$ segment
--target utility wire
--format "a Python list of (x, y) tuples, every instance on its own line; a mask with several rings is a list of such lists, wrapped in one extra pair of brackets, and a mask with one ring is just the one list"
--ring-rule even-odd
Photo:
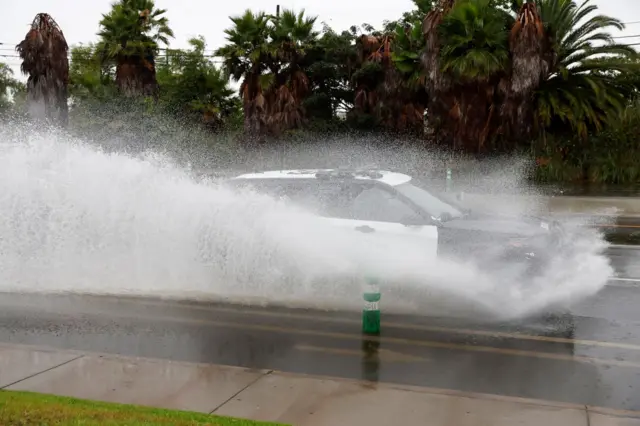
[[(638, 21), (634, 21), (622, 22), (623, 25), (631, 25), (640, 24), (640, 20)], [(19, 43), (12, 43), (0, 42), (0, 46), (4, 45), (15, 46)], [(624, 36), (612, 37), (615, 38), (620, 38), (635, 37), (635, 35), (631, 35), (633, 36)], [(166, 49), (168, 48), (163, 48)]]
[[(20, 55), (14, 54), (1, 54), (0, 52), (0, 57), (9, 58), (14, 58), (21, 59)], [(154, 58), (158, 59), (162, 59), (167, 58), (167, 55), (162, 54), (160, 55), (156, 55)], [(204, 58), (220, 58), (220, 57), (213, 55), (203, 55)], [(211, 61), (212, 62), (223, 62), (222, 58), (217, 60)], [(71, 59), (70, 55), (68, 59)]]
[[(623, 25), (633, 25), (640, 24), (640, 20), (636, 21), (634, 21), (622, 22)], [(612, 37), (615, 38), (625, 38), (636, 37), (640, 37), (640, 34), (637, 35), (621, 36)], [(15, 46), (19, 43), (12, 43), (0, 42), (0, 46), (5, 45)], [(165, 50), (170, 48), (161, 48), (161, 50)], [(206, 50), (210, 50), (212, 49), (208, 49)]]
[[(7, 51), (15, 52), (15, 47), (18, 43), (12, 43), (0, 42), (0, 46), (13, 46), (11, 47), (0, 47), (0, 51)], [(640, 38), (640, 33), (636, 34), (620, 36), (615, 36), (611, 38), (616, 39)], [(164, 50), (165, 54), (156, 55), (156, 58), (166, 58), (167, 54), (165, 53), (169, 50), (174, 50), (178, 51), (184, 49), (159, 48), (160, 51)], [(213, 49), (205, 49), (204, 52), (209, 53), (203, 56), (209, 58), (216, 58), (217, 56), (213, 54), (216, 51)], [(0, 54), (0, 57), (11, 58), (19, 58), (19, 55)], [(640, 21), (632, 21), (630, 22), (624, 22), (624, 24), (640, 24)], [(626, 46), (633, 46), (640, 45), (640, 43), (633, 43), (629, 44), (626, 44)]]
[[(17, 44), (10, 43), (0, 42), (0, 46), (14, 46), (12, 47), (0, 47), (0, 51), (15, 51), (15, 47)], [(620, 36), (613, 36), (612, 39), (640, 38), (640, 33), (636, 34)], [(176, 51), (185, 50), (187, 49), (171, 48), (166, 47), (157, 49), (161, 51), (175, 50)], [(212, 55), (216, 49), (205, 49), (204, 52), (207, 52)], [(74, 46), (70, 46), (70, 50), (74, 48)], [(636, 22), (640, 25), (640, 20)]]

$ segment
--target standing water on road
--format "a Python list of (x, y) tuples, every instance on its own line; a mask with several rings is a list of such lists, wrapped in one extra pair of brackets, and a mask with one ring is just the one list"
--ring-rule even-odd
[(361, 234), (330, 228), (318, 222), (312, 214), (253, 193), (233, 193), (213, 181), (198, 179), (160, 155), (130, 155), (104, 152), (94, 146), (52, 134), (27, 136), (26, 140), (14, 141), (0, 130), (0, 292), (60, 292), (190, 298), (298, 305), (328, 308), (343, 307), (360, 308), (360, 287), (357, 278), (368, 272), (379, 276), (387, 286), (383, 291), (386, 309), (418, 312), (435, 307), (473, 311), (509, 318), (535, 313), (553, 306), (567, 306), (599, 291), (613, 272), (605, 256), (600, 253), (606, 244), (597, 233), (583, 229), (573, 235), (575, 250), (571, 255), (552, 263), (540, 277), (524, 279), (502, 264), (488, 272), (472, 264), (430, 259), (427, 249), (410, 242), (384, 247), (373, 246)]

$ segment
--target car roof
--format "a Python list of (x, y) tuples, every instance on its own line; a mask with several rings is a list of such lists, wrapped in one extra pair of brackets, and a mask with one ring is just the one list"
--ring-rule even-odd
[(363, 180), (376, 181), (391, 186), (395, 186), (406, 183), (411, 181), (411, 177), (405, 174), (383, 170), (374, 169), (368, 170), (317, 169), (303, 169), (299, 170), (274, 170), (251, 173), (240, 175), (231, 180), (290, 179), (294, 179), (351, 178), (357, 180)]

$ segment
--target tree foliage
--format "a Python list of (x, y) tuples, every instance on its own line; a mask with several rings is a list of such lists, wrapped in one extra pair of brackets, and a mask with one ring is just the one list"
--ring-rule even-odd
[(269, 135), (279, 135), (284, 131), (303, 127), (307, 119), (304, 101), (310, 93), (310, 81), (307, 70), (310, 65), (306, 54), (318, 43), (318, 32), (314, 29), (317, 17), (307, 17), (303, 10), (297, 13), (292, 10), (284, 9), (281, 14), (269, 15), (264, 12), (254, 12), (247, 10), (243, 15), (231, 17), (232, 27), (226, 30), (227, 44), (216, 51), (216, 55), (223, 57), (226, 74), (237, 81), (241, 81), (240, 93), (243, 103), (245, 122), (244, 128), (247, 135), (253, 138)]
[[(275, 14), (250, 9), (231, 17), (224, 44), (211, 53), (202, 37), (191, 38), (186, 49), (166, 48), (173, 35), (165, 10), (157, 8), (153, 0), (119, 0), (102, 17), (97, 43), (73, 47), (68, 79), (74, 114), (108, 108), (136, 118), (160, 114), (197, 127), (209, 134), (238, 129), (240, 142), (265, 142), (302, 132), (382, 132), (402, 136), (422, 145), (433, 145), (477, 155), (528, 149), (536, 155), (544, 176), (561, 176), (550, 170), (557, 161), (573, 164), (588, 153), (593, 159), (598, 146), (629, 150), (633, 144), (611, 129), (628, 129), (635, 111), (640, 72), (637, 53), (630, 47), (617, 43), (611, 34), (624, 26), (619, 20), (600, 14), (591, 1), (555, 0), (413, 0), (414, 8), (376, 28), (366, 24), (335, 30), (302, 10), (278, 9)], [(47, 83), (59, 106), (66, 105), (65, 42), (57, 26), (42, 26), (50, 20), (40, 18), (19, 49), (33, 89), (36, 80), (56, 75), (62, 85)], [(585, 178), (610, 180), (635, 179), (630, 171), (621, 177), (602, 172), (605, 160), (594, 165), (566, 166), (561, 179)], [(105, 119), (95, 121), (104, 127), (120, 120)], [(623, 153), (608, 156), (621, 163)], [(237, 93), (230, 85), (239, 84)]]
[(115, 65), (115, 81), (121, 93), (126, 96), (136, 96), (141, 95), (158, 96), (155, 61), (160, 45), (168, 45), (169, 39), (174, 36), (165, 16), (166, 10), (156, 8), (153, 0), (121, 0), (113, 5), (110, 12), (103, 15), (100, 25), (101, 29), (98, 34), (100, 38), (99, 51), (102, 63)]
[(5, 113), (13, 107), (15, 103), (15, 99), (19, 94), (25, 90), (24, 85), (19, 82), (14, 76), (13, 70), (5, 63), (0, 63), (0, 114)]
[(231, 119), (238, 116), (239, 108), (238, 98), (234, 96), (234, 91), (230, 88), (222, 70), (215, 66), (205, 54), (206, 43), (203, 37), (189, 39), (190, 50), (173, 49), (167, 50), (165, 60), (158, 65), (158, 81), (162, 89), (160, 101), (163, 110), (183, 119), (193, 119), (215, 130), (220, 128)]

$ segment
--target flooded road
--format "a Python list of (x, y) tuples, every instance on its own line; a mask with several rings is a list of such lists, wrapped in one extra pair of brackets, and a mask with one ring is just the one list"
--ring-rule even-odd
[[(607, 251), (607, 255), (615, 272), (615, 278), (611, 284), (616, 285), (635, 285), (634, 282), (640, 284), (640, 246), (636, 245), (611, 245)], [(630, 279), (626, 283), (622, 279)]]
[(575, 307), (571, 321), (572, 331), (556, 333), (552, 322), (544, 330), (534, 325), (487, 325), (442, 318), (383, 314), (382, 334), (377, 337), (363, 336), (360, 331), (359, 312), (324, 312), (275, 308), (252, 308), (228, 305), (127, 298), (60, 295), (50, 296), (0, 294), (0, 342), (24, 344), (135, 356), (231, 365), (384, 382), (559, 401), (629, 410), (640, 410), (640, 272), (633, 264), (639, 265), (640, 250), (618, 248), (611, 251), (612, 262), (620, 275), (635, 273), (610, 282), (596, 297)]

